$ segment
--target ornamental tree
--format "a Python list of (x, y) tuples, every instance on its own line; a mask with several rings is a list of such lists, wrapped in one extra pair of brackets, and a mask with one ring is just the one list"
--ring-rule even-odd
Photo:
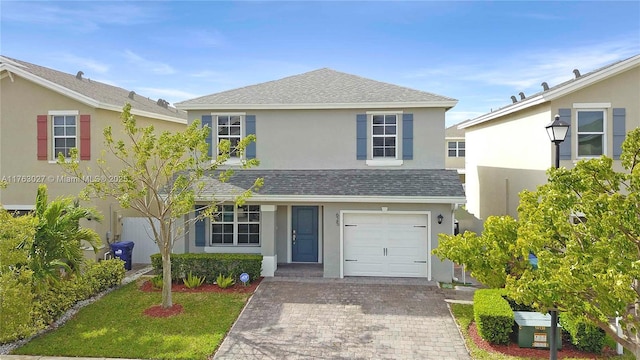
[[(126, 104), (121, 115), (123, 138), (116, 138), (110, 126), (103, 130), (105, 149), (97, 163), (100, 176), (85, 176), (77, 161), (77, 149), (72, 150), (71, 161), (66, 161), (61, 156), (58, 161), (66, 172), (87, 183), (82, 195), (86, 197), (111, 198), (117, 200), (122, 208), (134, 210), (149, 221), (156, 244), (162, 257), (163, 275), (162, 308), (173, 307), (171, 288), (171, 251), (176, 240), (184, 234), (190, 223), (210, 215), (215, 209), (215, 203), (211, 203), (204, 207), (202, 214), (187, 222), (179, 223), (177, 221), (193, 211), (197, 197), (204, 189), (203, 177), (227, 161), (232, 150), (241, 155), (249, 143), (255, 140), (255, 135), (250, 135), (240, 141), (233, 150), (229, 141), (221, 141), (218, 145), (219, 154), (213, 158), (208, 155), (209, 145), (206, 140), (211, 128), (200, 126), (200, 122), (196, 120), (183, 131), (173, 133), (166, 131), (158, 135), (152, 126), (138, 127), (135, 118), (131, 113), (131, 104)], [(257, 179), (252, 187), (235, 198), (236, 204), (240, 204), (251, 195), (252, 190), (262, 185), (262, 179)], [(258, 159), (243, 159), (242, 167), (246, 168), (258, 165)], [(217, 179), (224, 182), (229, 179), (232, 170), (221, 171)], [(107, 160), (105, 155), (108, 151), (114, 160)]]
[[(552, 169), (548, 171), (549, 181), (534, 191), (523, 191), (520, 195), (516, 235), (509, 229), (499, 230), (500, 241), (491, 241), (497, 237), (491, 234), (493, 224), (488, 220), (480, 241), (472, 242), (467, 249), (462, 246), (465, 237), (474, 239), (471, 235), (441, 236), (442, 241), (436, 254), (467, 265), (480, 278), (490, 271), (489, 265), (496, 266), (497, 277), (503, 277), (509, 296), (518, 302), (531, 305), (543, 312), (554, 309), (577, 316), (582, 315), (640, 358), (640, 166), (640, 127), (627, 133), (621, 157), (621, 172), (615, 168), (613, 160), (607, 157), (579, 161), (573, 169)], [(527, 263), (530, 252), (538, 257), (538, 267), (534, 268)], [(616, 317), (621, 317), (622, 334), (618, 334), (613, 324)], [(502, 273), (501, 268), (517, 269)], [(509, 249), (509, 255), (496, 249)], [(473, 259), (480, 254), (482, 259)]]

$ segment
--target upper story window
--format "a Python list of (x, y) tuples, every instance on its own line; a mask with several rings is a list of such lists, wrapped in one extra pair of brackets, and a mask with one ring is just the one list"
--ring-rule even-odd
[(605, 130), (606, 126), (605, 119), (605, 110), (577, 110), (577, 137), (578, 157), (597, 157), (604, 154), (605, 144)]
[(448, 157), (465, 157), (465, 142), (463, 141), (449, 141), (448, 144)]
[(214, 220), (211, 225), (211, 245), (227, 245), (231, 246), (238, 245), (260, 245), (260, 205), (245, 205), (237, 207), (233, 205), (222, 205), (218, 207), (218, 211), (214, 216)]
[(383, 115), (372, 115), (372, 154), (373, 158), (386, 158), (397, 159), (397, 115), (393, 114), (387, 114)]
[(242, 115), (216, 115), (217, 131), (217, 139), (216, 143), (219, 144), (223, 140), (227, 140), (231, 143), (230, 158), (238, 158), (239, 156), (236, 148), (241, 139), (242, 133)]
[(70, 158), (70, 150), (77, 147), (77, 115), (52, 115), (53, 153), (54, 160), (61, 152), (65, 158)]

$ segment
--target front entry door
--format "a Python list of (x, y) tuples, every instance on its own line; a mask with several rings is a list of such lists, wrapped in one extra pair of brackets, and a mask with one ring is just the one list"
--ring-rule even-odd
[(292, 232), (291, 236), (292, 246), (292, 262), (318, 262), (318, 206), (292, 206)]

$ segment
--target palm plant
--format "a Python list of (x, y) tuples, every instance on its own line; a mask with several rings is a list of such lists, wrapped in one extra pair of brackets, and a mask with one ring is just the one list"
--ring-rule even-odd
[(93, 229), (81, 228), (79, 222), (82, 219), (101, 221), (102, 215), (94, 209), (81, 207), (78, 202), (68, 197), (60, 198), (48, 203), (47, 189), (45, 185), (41, 185), (38, 189), (36, 200), (35, 216), (37, 220), (33, 242), (30, 249), (29, 258), (29, 266), (34, 273), (34, 277), (38, 280), (56, 280), (60, 275), (62, 270), (71, 273), (77, 272), (84, 261), (82, 246), (82, 240), (94, 247), (101, 241), (99, 236)]

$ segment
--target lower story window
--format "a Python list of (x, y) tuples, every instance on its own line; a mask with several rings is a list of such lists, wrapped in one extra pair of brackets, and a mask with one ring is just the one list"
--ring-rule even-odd
[(233, 205), (223, 205), (218, 207), (218, 211), (214, 214), (214, 220), (211, 227), (211, 241), (213, 245), (260, 245), (260, 205), (245, 205), (236, 207)]

